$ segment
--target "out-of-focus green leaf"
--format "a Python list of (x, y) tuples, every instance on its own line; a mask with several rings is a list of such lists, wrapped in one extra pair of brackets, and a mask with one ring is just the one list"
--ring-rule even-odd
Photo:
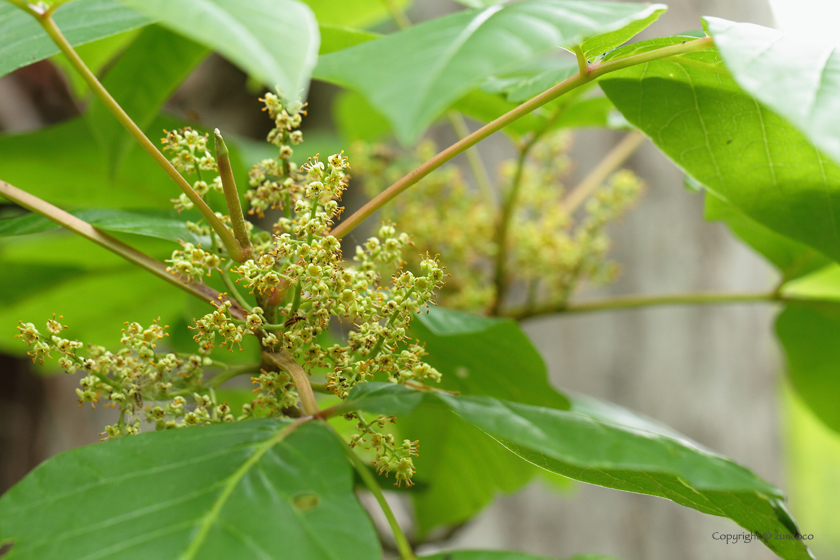
[(319, 55), (324, 55), (360, 44), (381, 37), (379, 34), (363, 30), (337, 25), (320, 24), (319, 28), (321, 40), (320, 43)]
[[(116, 0), (75, 0), (57, 9), (54, 15), (55, 22), (71, 45), (80, 45), (150, 24), (150, 19), (124, 6)], [(4, 1), (0, 6), (0, 36), (3, 40), (0, 44), (0, 77), (16, 69), (47, 58), (59, 52), (58, 48), (32, 16)]]
[[(174, 211), (125, 211), (105, 209), (86, 209), (69, 212), (77, 217), (100, 229), (116, 232), (128, 233), (173, 241), (183, 240), (187, 242), (209, 244), (209, 239), (205, 240), (185, 228), (184, 220), (189, 219), (198, 220), (200, 216), (180, 216)], [(23, 216), (0, 220), (0, 237), (25, 235), (60, 229), (62, 227), (51, 220), (36, 214), (30, 214)]]
[(840, 550), (840, 526), (837, 522), (837, 505), (840, 500), (840, 472), (837, 467), (840, 462), (840, 434), (827, 428), (786, 384), (783, 393), (784, 443), (785, 471), (788, 482), (786, 488), (791, 498), (791, 506), (801, 525), (815, 538), (808, 543), (817, 558), (829, 558)]
[(705, 196), (705, 220), (725, 222), (733, 233), (744, 242), (766, 258), (781, 272), (783, 281), (787, 281), (808, 274), (829, 264), (832, 261), (811, 247), (793, 240), (772, 230), (752, 219), (714, 194), (710, 192)]
[[(709, 514), (728, 517), (746, 529), (758, 533), (795, 534), (800, 532), (784, 507), (782, 492), (759, 478), (750, 471), (683, 438), (677, 438), (656, 428), (656, 423), (642, 419), (626, 421), (633, 414), (623, 409), (612, 410), (607, 404), (573, 403), (571, 410), (559, 410), (475, 396), (454, 396), (441, 392), (417, 391), (393, 384), (368, 383), (355, 387), (343, 408), (359, 408), (376, 414), (403, 415), (409, 413), (422, 402), (446, 406), (463, 419), (480, 429), (531, 463), (570, 478), (605, 487), (662, 497)], [(801, 541), (769, 539), (763, 543), (786, 560), (810, 559), (810, 553)]]
[[(100, 153), (98, 143), (83, 119), (78, 118), (47, 128), (18, 135), (0, 135), (0, 178), (49, 202), (61, 207), (78, 207), (82, 202), (88, 206), (103, 208), (160, 209), (172, 209), (171, 199), (175, 199), (181, 192), (158, 165), (143, 150), (132, 150), (127, 154), (123, 165), (114, 176), (109, 173)], [(238, 185), (241, 189), (247, 188), (247, 170), (236, 146), (231, 146), (231, 159)], [(186, 126), (184, 122), (171, 117), (160, 116), (147, 129), (155, 131), (170, 130)]]
[(343, 91), (337, 95), (333, 105), (333, 116), (338, 130), (344, 140), (350, 142), (357, 140), (368, 142), (374, 142), (379, 140), (391, 131), (391, 126), (387, 119), (374, 109), (361, 94), (351, 91)]
[(265, 419), (144, 434), (68, 451), (43, 463), (0, 499), (0, 541), (16, 540), (7, 558), (41, 560), (91, 557), (126, 560), (158, 558), (205, 559), (241, 558), (321, 560), (371, 560), (382, 556), (374, 526), (353, 493), (352, 470), (339, 443), (327, 427), (317, 422), (306, 423), (286, 435), (291, 422)]
[[(154, 121), (162, 105), (196, 66), (209, 52), (207, 48), (154, 24), (144, 29), (104, 78), (103, 84), (113, 97), (140, 128), (146, 130)], [(86, 118), (98, 141), (109, 171), (113, 173), (136, 142), (99, 99), (94, 99), (89, 107)], [(153, 130), (146, 133), (153, 138), (157, 138), (161, 131)]]
[[(350, 3), (346, 0), (303, 0), (303, 2), (310, 6), (315, 13), (318, 23), (324, 25), (345, 26), (355, 28), (366, 28), (392, 18), (387, 6), (382, 0), (354, 0)], [(410, 6), (411, 2), (407, 0), (394, 0), (397, 6), (403, 8)]]
[(552, 0), (533, 0), (504, 6), (494, 6), (481, 10), (467, 10), (422, 23), (389, 36), (322, 57), (316, 70), (315, 77), (359, 91), (390, 120), (399, 140), (410, 145), (440, 113), (487, 78), (526, 63), (558, 48), (584, 44), (585, 51), (594, 38), (598, 50), (611, 43), (619, 44), (636, 32), (639, 25), (651, 23), (665, 8), (661, 5)]
[[(840, 408), (837, 403), (840, 398), (840, 305), (825, 304), (789, 303), (776, 320), (776, 333), (783, 346), (787, 360), (788, 371), (793, 386), (804, 401), (819, 419), (836, 432), (840, 432)], [(835, 269), (834, 276), (836, 294), (840, 296), (840, 275)]]
[[(840, 136), (837, 132), (840, 127), (840, 55), (833, 46), (804, 43), (787, 37), (781, 31), (747, 23), (736, 23), (717, 18), (704, 18), (705, 28), (712, 37), (727, 67), (738, 84), (762, 103), (790, 121), (815, 145), (831, 157), (835, 163), (840, 163)], [(825, 195), (823, 204), (830, 206), (836, 213), (840, 208), (835, 192), (832, 196)]]
[[(142, 28), (138, 28), (82, 45), (78, 45), (74, 49), (85, 64), (95, 75), (100, 76), (116, 56), (135, 40)], [(88, 85), (72, 66), (63, 54), (59, 53), (50, 59), (53, 63), (62, 68), (66, 77), (75, 96), (81, 99), (90, 93)]]
[(245, 3), (234, 0), (121, 0), (136, 10), (159, 19), (160, 24), (222, 54), (251, 75), (270, 87), (275, 87), (292, 102), (299, 97), (305, 98), (312, 69), (316, 62), (319, 45), (319, 35), (316, 18), (309, 7), (294, 0), (255, 0)]
[[(678, 165), (709, 189), (753, 219), (774, 231), (810, 246), (835, 259), (840, 259), (840, 236), (835, 217), (840, 208), (835, 208), (840, 191), (840, 169), (824, 156), (786, 120), (763, 106), (741, 89), (729, 75), (719, 54), (712, 49), (639, 65), (604, 76), (600, 82), (601, 87), (627, 119), (651, 138), (656, 145)], [(607, 58), (611, 59), (683, 42), (687, 37), (673, 37), (642, 42), (613, 51)]]

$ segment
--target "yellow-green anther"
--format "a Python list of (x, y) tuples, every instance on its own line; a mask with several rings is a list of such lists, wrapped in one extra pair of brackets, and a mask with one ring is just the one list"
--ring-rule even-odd
[(251, 256), (251, 246), (246, 221), (243, 214), (238, 193), (230, 164), (229, 152), (220, 133), (219, 129), (214, 129), (216, 159), (223, 187), (228, 210), (235, 236), (242, 249), (242, 259), (234, 259), (242, 263)]

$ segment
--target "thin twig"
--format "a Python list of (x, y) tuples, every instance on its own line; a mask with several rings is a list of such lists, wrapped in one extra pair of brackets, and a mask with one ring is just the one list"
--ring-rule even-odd
[(397, 181), (362, 207), (332, 230), (331, 235), (341, 239), (366, 219), (402, 192), (418, 182), (430, 173), (477, 143), (534, 110), (564, 94), (590, 82), (605, 74), (636, 65), (711, 48), (714, 44), (711, 37), (707, 37), (638, 54), (616, 59), (590, 66), (587, 75), (576, 74), (515, 108), (445, 149)]
[[(487, 201), (495, 207), (498, 207), (499, 203), (477, 146), (474, 146), (466, 150), (465, 154), (469, 166), (477, 185)], [(462, 114), (453, 110), (447, 111), (447, 117), (453, 130), (459, 139), (466, 138), (470, 133), (465, 120)]]
[[(23, 207), (33, 212), (45, 217), (115, 253), (132, 263), (208, 303), (218, 304), (220, 293), (207, 286), (183, 279), (167, 271), (164, 264), (59, 208), (0, 179), (0, 194)], [(230, 311), (233, 316), (244, 318), (246, 314), (238, 304), (231, 307)]]
[(530, 310), (524, 308), (510, 309), (503, 315), (520, 320), (544, 315), (590, 312), (595, 311), (629, 309), (669, 305), (703, 305), (745, 303), (809, 301), (798, 298), (783, 296), (775, 292), (741, 293), (700, 293), (620, 296), (598, 300), (537, 307)]
[(241, 263), (243, 259), (243, 250), (229, 229), (221, 221), (207, 204), (161, 152), (156, 147), (116, 101), (82, 60), (61, 32), (48, 12), (39, 13), (33, 9), (26, 9), (39, 23), (95, 94), (131, 135), (169, 176), (187, 196), (220, 238), (231, 258)]
[(577, 208), (619, 167), (633, 154), (647, 137), (638, 132), (634, 131), (629, 133), (617, 144), (611, 150), (603, 159), (577, 186), (573, 188), (562, 202), (562, 206), (570, 214), (574, 213)]

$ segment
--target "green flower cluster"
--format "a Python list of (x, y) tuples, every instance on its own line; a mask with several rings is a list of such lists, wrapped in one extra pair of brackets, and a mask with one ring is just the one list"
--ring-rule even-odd
[[(561, 132), (547, 135), (535, 144), (523, 161), (509, 161), (501, 163), (501, 178), (516, 194), (507, 231), (504, 263), (504, 283), (522, 288), (531, 304), (562, 306), (581, 283), (599, 284), (611, 281), (617, 274), (617, 266), (606, 258), (611, 243), (604, 226), (622, 215), (638, 197), (643, 183), (630, 171), (618, 171), (588, 195), (581, 210), (568, 205), (564, 183), (569, 167), (569, 136)], [(421, 252), (440, 254), (448, 264), (452, 279), (440, 294), (446, 306), (470, 310), (488, 310), (496, 301), (498, 287), (494, 280), (499, 248), (497, 235), (503, 213), (469, 185), (457, 166), (446, 166), (433, 172), (382, 210), (383, 216), (407, 225), (407, 231)], [(368, 195), (373, 197), (437, 151), (429, 142), (420, 145), (414, 154), (401, 154), (382, 146), (357, 143), (353, 145), (354, 176), (362, 179)], [(410, 269), (417, 270), (418, 261), (408, 263)]]
[[(32, 358), (42, 361), (52, 352), (60, 354), (60, 363), (66, 372), (85, 371), (78, 394), (81, 403), (107, 400), (120, 410), (120, 421), (104, 430), (108, 438), (137, 433), (145, 422), (162, 429), (266, 416), (301, 415), (302, 389), (298, 384), (314, 373), (327, 379), (318, 386), (344, 400), (355, 385), (373, 379), (415, 384), (440, 381), (441, 373), (423, 361), (426, 350), (409, 336), (410, 324), (415, 315), (434, 303), (435, 292), (443, 286), (444, 272), (436, 258), (420, 255), (412, 271), (405, 268), (404, 254), (414, 250), (411, 238), (388, 221), (354, 251), (352, 264), (344, 262), (340, 243), (329, 231), (342, 210), (339, 204), (349, 178), (348, 160), (341, 152), (321, 160), (317, 155), (298, 167), (292, 160), (292, 145), (302, 142), (300, 111), (290, 111), (277, 96), (268, 94), (263, 101), (276, 126), (267, 138), (278, 147), (278, 157), (256, 164), (249, 175), (251, 188), (246, 194), (251, 213), (263, 216), (266, 211), (278, 210), (271, 233), (246, 225), (251, 248), (245, 261), (231, 261), (216, 233), (204, 222), (186, 224), (190, 231), (209, 238), (208, 247), (183, 241), (168, 261), (168, 271), (190, 282), (202, 283), (216, 271), (227, 288), (209, 313), (196, 319), (191, 327), (198, 349), (196, 354), (155, 353), (155, 345), (166, 333), (157, 323), (146, 329), (135, 323), (127, 324), (122, 341), (125, 348), (113, 354), (100, 347), (91, 347), (84, 359), (75, 353), (84, 345), (58, 336), (64, 327), (54, 321), (47, 325), (50, 336), (44, 336), (30, 323), (20, 325), (20, 336), (30, 344)], [(379, 431), (385, 426), (380, 418), (368, 424), (360, 414), (350, 415), (360, 431), (351, 443), (365, 443), (376, 450), (374, 465), (382, 473), (394, 472), (398, 483), (411, 484), (417, 442), (397, 445), (391, 435)], [(207, 150), (207, 137), (189, 129), (167, 132), (163, 145), (180, 173), (199, 175), (195, 187), (202, 195), (209, 191), (202, 173), (215, 172), (218, 164)], [(251, 373), (255, 396), (237, 418), (226, 403), (216, 402), (215, 387), (238, 374)], [(217, 346), (241, 349), (246, 336), (255, 336), (261, 347), (261, 362), (250, 367), (232, 368), (209, 358)], [(343, 341), (327, 340), (330, 327), (343, 333)], [(222, 368), (212, 379), (204, 380), (204, 367)], [(178, 209), (190, 208), (189, 200), (183, 197), (175, 201)], [(228, 225), (231, 218), (216, 213)], [(249, 289), (252, 299), (239, 289)], [(210, 184), (222, 186), (217, 177)]]
[(403, 440), (401, 444), (397, 445), (395, 437), (389, 433), (382, 433), (374, 429), (375, 424), (380, 430), (388, 424), (395, 422), (396, 418), (379, 415), (371, 422), (366, 422), (360, 413), (349, 414), (347, 419), (355, 419), (358, 433), (352, 436), (350, 442), (350, 447), (363, 446), (367, 449), (373, 449), (376, 458), (371, 462), (379, 474), (394, 472), (396, 481), (395, 485), (400, 486), (404, 481), (409, 488), (414, 484), (411, 479), (416, 471), (413, 463), (412, 456), (418, 456), (418, 441)]
[[(208, 135), (200, 133), (189, 127), (174, 131), (164, 131), (165, 135), (161, 140), (164, 152), (172, 154), (170, 161), (181, 174), (188, 176), (197, 175), (197, 179), (192, 185), (194, 190), (203, 198), (211, 189), (219, 193), (223, 192), (221, 178), (217, 175), (207, 182), (202, 171), (209, 172), (217, 172), (218, 168), (216, 160), (207, 148)], [(192, 209), (194, 205), (185, 194), (181, 194), (178, 199), (171, 200), (175, 205), (175, 209), (179, 211)]]
[[(106, 400), (120, 411), (119, 422), (106, 427), (102, 435), (108, 439), (140, 433), (142, 419), (162, 429), (218, 422), (230, 422), (235, 420), (227, 404), (217, 404), (212, 391), (208, 394), (202, 384), (204, 368), (214, 363), (209, 358), (196, 355), (155, 352), (156, 344), (166, 335), (164, 327), (155, 322), (146, 329), (137, 323), (126, 323), (121, 340), (124, 348), (113, 353), (100, 346), (89, 346), (84, 356), (77, 353), (84, 345), (58, 336), (66, 327), (53, 318), (47, 322), (46, 333), (42, 333), (31, 323), (20, 323), (18, 336), (30, 345), (29, 356), (41, 363), (53, 353), (57, 353), (59, 366), (68, 373), (84, 372), (76, 391), (80, 405)], [(190, 395), (194, 403), (188, 408), (188, 402), (184, 395)]]

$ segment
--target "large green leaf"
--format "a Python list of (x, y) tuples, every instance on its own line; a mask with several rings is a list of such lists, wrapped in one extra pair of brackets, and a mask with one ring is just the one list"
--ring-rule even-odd
[(594, 49), (599, 52), (620, 45), (638, 31), (640, 25), (649, 25), (663, 10), (665, 6), (566, 0), (531, 0), (506, 6), (494, 6), (481, 10), (467, 10), (432, 20), (383, 38), (322, 57), (316, 70), (315, 77), (359, 91), (390, 120), (399, 139), (405, 143), (412, 143), (438, 114), (490, 76), (507, 71), (558, 48), (583, 44), (584, 50)]
[(121, 0), (139, 12), (158, 18), (162, 25), (220, 53), (268, 86), (275, 87), (291, 100), (305, 97), (312, 69), (316, 61), (319, 45), (319, 33), (314, 14), (308, 6), (294, 0), (254, 0), (244, 3), (234, 0)]
[[(150, 22), (149, 18), (126, 7), (116, 0), (76, 0), (57, 9), (54, 16), (55, 21), (69, 42), (74, 46), (87, 43), (146, 25)], [(60, 51), (33, 17), (7, 2), (1, 2), (0, 10), (0, 77), (16, 69), (44, 59)]]
[(376, 560), (382, 555), (372, 523), (354, 495), (352, 472), (341, 446), (326, 426), (312, 421), (285, 435), (291, 423), (274, 420), (255, 420), (249, 422), (174, 430), (140, 435), (68, 451), (42, 464), (0, 499), (0, 541), (17, 541), (6, 558), (42, 560), (77, 558), (120, 559), (222, 559), (239, 558), (323, 560)]
[[(163, 104), (195, 67), (209, 52), (207, 48), (156, 25), (147, 27), (122, 55), (103, 80), (103, 85), (137, 125), (144, 129), (151, 125)], [(136, 142), (99, 99), (95, 99), (90, 105), (86, 118), (98, 141), (110, 171), (114, 172), (129, 150)], [(146, 133), (153, 138), (157, 138), (161, 131), (155, 130)]]
[[(418, 531), (422, 537), (436, 527), (463, 523), (489, 504), (500, 493), (512, 493), (527, 484), (539, 471), (523, 462), (498, 443), (465, 421), (434, 406), (423, 406), (399, 422), (400, 432), (412, 440), (419, 439), (424, 447), (415, 464), (427, 482), (426, 487), (412, 494)], [(568, 408), (569, 401), (549, 385), (545, 363), (518, 324), (510, 320), (496, 319), (433, 307), (428, 315), (421, 315), (410, 331), (426, 346), (426, 361), (444, 373), (440, 388), (468, 395), (485, 395), (549, 407)]]
[(540, 470), (523, 461), (475, 427), (439, 407), (422, 405), (410, 415), (399, 419), (398, 426), (401, 436), (407, 439), (420, 441), (420, 454), (413, 460), (425, 485), (411, 492), (418, 537), (423, 538), (436, 528), (457, 525), (469, 520), (488, 505), (500, 494), (509, 494), (521, 489), (537, 475)]
[[(571, 411), (532, 406), (485, 397), (463, 396), (458, 397), (439, 392), (411, 390), (402, 386), (386, 384), (365, 384), (355, 389), (345, 407), (363, 409), (377, 414), (406, 415), (422, 402), (443, 405), (533, 464), (576, 480), (610, 488), (662, 497), (706, 513), (730, 518), (746, 529), (757, 533), (794, 534), (799, 531), (784, 506), (781, 491), (760, 479), (750, 471), (683, 438), (661, 429), (652, 421), (636, 418), (628, 411), (602, 403), (572, 401)], [(802, 541), (770, 539), (764, 543), (776, 553), (789, 560), (811, 558)]]
[(834, 46), (800, 42), (787, 37), (780, 31), (752, 24), (731, 22), (723, 19), (707, 17), (704, 21), (706, 29), (712, 37), (735, 81), (758, 100), (792, 122), (814, 144), (840, 164), (840, 91), (840, 56)]
[[(753, 219), (774, 231), (815, 248), (834, 259), (840, 259), (840, 232), (837, 228), (835, 215), (840, 211), (840, 170), (787, 121), (744, 92), (728, 74), (719, 54), (712, 49), (642, 64), (605, 76), (599, 83), (628, 121), (643, 131), (679, 166), (709, 189)], [(613, 51), (608, 58), (620, 57), (686, 41), (688, 37), (673, 37), (642, 42)]]
[[(178, 216), (175, 211), (125, 211), (105, 209), (86, 209), (69, 212), (75, 216), (102, 230), (127, 233), (173, 241), (183, 240), (188, 242), (209, 244), (209, 238), (205, 239), (186, 229), (184, 220), (191, 219), (195, 221), (201, 217), (193, 214)], [(28, 214), (28, 215), (5, 219), (0, 219), (0, 237), (25, 235), (61, 229), (58, 224), (40, 215)]]
[(568, 400), (548, 383), (546, 366), (541, 356), (518, 324), (514, 320), (493, 318), (440, 308), (431, 308), (428, 314), (419, 315), (419, 320), (412, 325), (411, 333), (423, 343), (429, 355), (424, 359), (444, 374), (439, 388), (467, 395), (483, 395), (531, 405), (568, 409), (570, 405)]
[[(840, 304), (815, 304), (797, 303), (788, 305), (776, 320), (776, 333), (783, 346), (787, 360), (787, 367), (793, 387), (818, 418), (835, 431), (840, 432), (840, 340)], [(838, 275), (834, 270), (835, 291), (840, 292), (840, 285)]]
[(767, 259), (781, 272), (783, 281), (791, 280), (810, 273), (827, 265), (832, 261), (821, 253), (810, 247), (782, 235), (755, 221), (733, 206), (712, 193), (707, 193), (705, 197), (705, 219), (712, 221), (724, 221), (735, 235)]

